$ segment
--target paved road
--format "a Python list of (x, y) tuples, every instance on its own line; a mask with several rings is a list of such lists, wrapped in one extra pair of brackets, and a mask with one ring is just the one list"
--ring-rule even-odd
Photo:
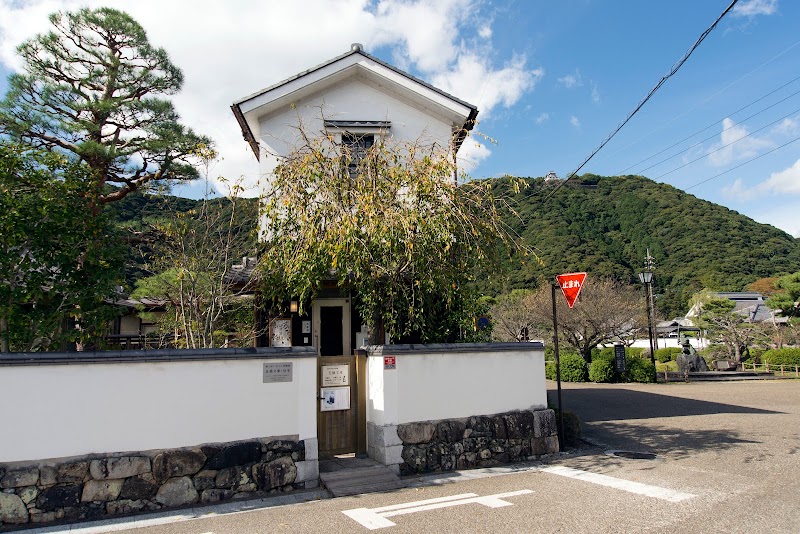
[[(131, 529), (132, 525), (119, 525), (113, 530), (142, 534), (174, 534), (286, 532), (323, 532), (327, 534), (369, 531), (365, 525), (380, 526), (387, 533), (416, 532), (800, 532), (800, 381), (705, 383), (657, 385), (624, 385), (564, 384), (564, 406), (583, 417), (587, 437), (601, 447), (588, 447), (554, 459), (548, 464), (519, 465), (476, 478), (477, 471), (453, 474), (436, 485), (431, 477), (415, 481), (416, 487), (394, 492), (324, 500)], [(632, 460), (606, 455), (606, 448), (657, 453), (657, 460)]]
[(654, 479), (661, 485), (687, 489), (700, 495), (698, 515), (676, 520), (669, 525), (668, 531), (760, 532), (771, 531), (800, 532), (800, 380), (653, 384), (651, 385), (619, 385), (565, 384), (563, 389), (564, 409), (577, 412), (584, 422), (584, 433), (590, 441), (602, 445), (601, 449), (622, 449), (656, 453), (663, 459), (653, 462), (617, 460), (610, 462), (599, 456), (586, 456), (580, 460), (589, 469), (599, 472), (609, 471), (620, 477)]

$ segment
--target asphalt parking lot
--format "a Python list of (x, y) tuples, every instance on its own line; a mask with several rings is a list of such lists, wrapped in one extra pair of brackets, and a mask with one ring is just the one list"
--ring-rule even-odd
[[(583, 456), (572, 460), (595, 472), (611, 472), (623, 478), (642, 479), (665, 486), (694, 492), (703, 497), (696, 514), (661, 526), (667, 531), (742, 532), (800, 532), (800, 381), (795, 380), (675, 383), (653, 385), (637, 384), (563, 384), (564, 410), (576, 412), (582, 420), (586, 439), (596, 445), (594, 455), (588, 444)], [(610, 449), (654, 453), (659, 457), (651, 461), (625, 460), (600, 454)], [(555, 402), (555, 383), (548, 383), (550, 396)]]

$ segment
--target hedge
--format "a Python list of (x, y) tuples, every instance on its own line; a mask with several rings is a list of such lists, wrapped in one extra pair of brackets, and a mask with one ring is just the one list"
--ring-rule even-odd
[(654, 381), (655, 369), (652, 363), (646, 359), (633, 356), (635, 357), (626, 357), (627, 379), (632, 382), (650, 383)]
[[(560, 354), (561, 370), (561, 380), (568, 382), (585, 382), (588, 378), (588, 367), (582, 356), (572, 353)], [(553, 380), (557, 380), (555, 362), (552, 361), (546, 364), (546, 378)]]
[(655, 354), (655, 358), (658, 362), (665, 363), (671, 361), (676, 360), (678, 355), (682, 353), (682, 348), (678, 347), (666, 347), (664, 348), (656, 349)]
[(770, 349), (761, 354), (761, 362), (773, 365), (800, 365), (800, 348), (782, 348), (780, 349)]
[(606, 382), (613, 382), (615, 375), (614, 364), (613, 360), (599, 356), (592, 360), (589, 369), (589, 380), (596, 383)]

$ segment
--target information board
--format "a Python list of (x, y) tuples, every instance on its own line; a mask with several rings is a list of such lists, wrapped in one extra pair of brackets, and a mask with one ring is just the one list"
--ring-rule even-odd
[(626, 371), (625, 349), (624, 345), (619, 344), (614, 345), (615, 365), (615, 371), (620, 374)]
[(349, 364), (342, 364), (340, 365), (323, 365), (321, 368), (322, 387), (349, 386)]
[(324, 412), (329, 411), (346, 410), (350, 409), (350, 387), (334, 387), (332, 388), (322, 388), (321, 390), (320, 411)]
[(293, 362), (269, 362), (263, 364), (263, 383), (292, 382), (293, 378)]

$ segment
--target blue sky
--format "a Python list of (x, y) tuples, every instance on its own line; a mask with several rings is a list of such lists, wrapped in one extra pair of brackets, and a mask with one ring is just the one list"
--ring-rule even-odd
[[(542, 176), (552, 170), (562, 177), (573, 171), (659, 80), (729, 4), (730, 0), (673, 0), (669, 2), (634, 0), (492, 1), (482, 0), (309, 0), (303, 3), (272, 0), (197, 0), (189, 10), (183, 2), (136, 1), (0, 0), (0, 79), (20, 66), (13, 49), (24, 39), (47, 29), (47, 13), (103, 4), (127, 11), (145, 27), (153, 44), (164, 47), (186, 76), (184, 90), (173, 99), (185, 123), (215, 139), (223, 159), (212, 169), (210, 178), (217, 183), (219, 175), (254, 183), (258, 168), (228, 108), (233, 101), (347, 51), (351, 42), (363, 43), (367, 51), (479, 107), (478, 131), (497, 143), (474, 136), (461, 155), (470, 175), (478, 178), (501, 175)], [(734, 13), (725, 18), (676, 75), (663, 86), (632, 121), (581, 171), (605, 175), (642, 174), (800, 236), (800, 140), (800, 97), (800, 37), (800, 3), (783, 0), (740, 0)], [(201, 184), (181, 190), (188, 195), (198, 195)]]

